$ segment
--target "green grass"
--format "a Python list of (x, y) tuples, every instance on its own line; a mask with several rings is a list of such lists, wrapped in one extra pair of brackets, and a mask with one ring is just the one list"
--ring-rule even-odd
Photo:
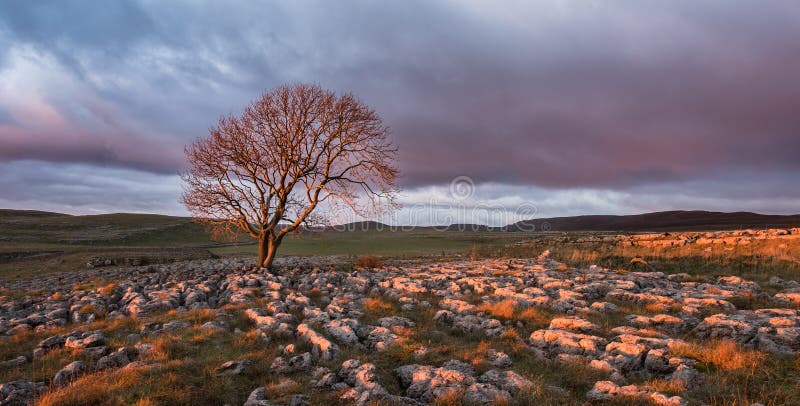
[[(412, 230), (377, 230), (342, 232), (317, 232), (289, 235), (278, 250), (278, 256), (336, 255), (351, 257), (370, 254), (392, 259), (424, 257), (534, 257), (549, 249), (552, 257), (569, 265), (582, 267), (594, 264), (614, 269), (632, 269), (631, 259), (642, 257), (657, 270), (669, 273), (683, 272), (700, 276), (737, 275), (763, 283), (773, 276), (789, 279), (800, 279), (800, 239), (781, 248), (766, 242), (758, 242), (734, 249), (715, 247), (708, 253), (705, 247), (672, 248), (621, 247), (607, 242), (580, 242), (579, 238), (613, 233), (563, 232), (524, 233), (520, 232), (440, 231), (420, 227)], [(7, 280), (83, 269), (88, 260), (97, 256), (114, 259), (141, 258), (153, 263), (218, 256), (256, 256), (257, 245), (248, 236), (233, 244), (214, 241), (203, 226), (193, 223), (189, 218), (143, 214), (115, 214), (84, 216), (71, 216), (52, 213), (0, 210), (0, 277)]]
[[(523, 239), (523, 234), (479, 232), (450, 232), (425, 229), (423, 230), (397, 231), (375, 231), (309, 233), (287, 237), (279, 248), (279, 256), (337, 255), (349, 256), (369, 254), (395, 258), (400, 258), (424, 256), (464, 254), (469, 253), (474, 245), (498, 245)], [(257, 244), (246, 245), (211, 248), (212, 252), (218, 255), (256, 255)]]
[[(86, 262), (95, 257), (109, 258), (122, 265), (129, 258), (143, 259), (147, 264), (221, 256), (256, 256), (257, 244), (248, 237), (242, 237), (239, 242), (224, 242), (214, 241), (204, 226), (193, 223), (189, 218), (141, 214), (116, 214), (85, 216), (73, 216), (49, 213), (0, 210), (0, 279), (11, 280), (41, 275), (50, 275), (84, 269)], [(463, 255), (469, 253), (475, 245), (489, 246), (502, 245), (522, 239), (524, 235), (518, 233), (448, 232), (430, 229), (335, 232), (317, 232), (289, 235), (278, 250), (278, 256), (335, 255), (344, 256), (358, 256), (368, 254), (391, 258), (404, 258)]]
[(157, 263), (202, 258), (208, 258), (213, 256), (206, 248), (222, 245), (212, 240), (204, 228), (187, 218), (144, 214), (116, 214), (81, 216), (72, 216), (53, 213), (22, 211), (0, 210), (0, 278), (8, 280), (73, 271), (85, 268), (86, 262), (95, 257), (109, 258), (123, 265), (126, 259), (133, 258), (144, 260), (149, 263)]

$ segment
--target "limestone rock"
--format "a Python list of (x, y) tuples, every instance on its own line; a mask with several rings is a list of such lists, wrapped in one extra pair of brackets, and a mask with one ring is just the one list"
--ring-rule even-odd
[(86, 365), (81, 361), (74, 361), (66, 366), (56, 373), (53, 379), (53, 386), (58, 387), (67, 385), (87, 371)]

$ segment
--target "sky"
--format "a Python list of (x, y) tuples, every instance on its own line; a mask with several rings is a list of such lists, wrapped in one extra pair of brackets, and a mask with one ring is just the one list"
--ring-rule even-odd
[(494, 3), (486, 1), (304, 1), (281, 2), (117, 1), (0, 1), (0, 207), (77, 213), (140, 212), (187, 215), (178, 200), (183, 187), (178, 173), (185, 169), (183, 146), (208, 132), (221, 115), (237, 114), (261, 93), (284, 83), (316, 83), (337, 92), (352, 92), (381, 115), (398, 147), (402, 209), (383, 220), (397, 224), (447, 224), (451, 222), (477, 222), (500, 225), (527, 218), (588, 214), (628, 214), (665, 210), (692, 209), (790, 214), (800, 213), (800, 1), (722, 0), (625, 1), (559, 0)]

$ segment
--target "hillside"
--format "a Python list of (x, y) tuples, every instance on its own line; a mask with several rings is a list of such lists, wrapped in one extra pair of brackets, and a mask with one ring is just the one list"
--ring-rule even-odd
[(321, 230), (331, 232), (344, 232), (367, 231), (376, 231), (393, 230), (393, 227), (383, 223), (375, 221), (360, 221), (356, 222), (353, 222), (323, 227)]
[(70, 216), (66, 214), (50, 212), (34, 210), (22, 210), (4, 209), (0, 209), (0, 218), (14, 218), (37, 217), (55, 217)]
[(796, 227), (800, 226), (800, 215), (766, 215), (748, 212), (735, 212), (731, 213), (702, 211), (666, 211), (633, 215), (593, 215), (536, 219), (522, 221), (509, 225), (506, 229), (510, 231), (540, 231), (544, 228), (553, 231), (678, 231), (701, 230), (723, 230), (753, 228), (769, 228)]
[(75, 245), (160, 245), (164, 243), (209, 243), (210, 239), (201, 226), (192, 222), (190, 218), (150, 214), (141, 214), (123, 213), (77, 216), (55, 213), (21, 210), (12, 210), (2, 209), (0, 213), (0, 240), (8, 245), (14, 243), (60, 244)]
[[(192, 222), (190, 218), (164, 215), (122, 213), (78, 216), (38, 211), (0, 209), (0, 241), (29, 243), (111, 245), (141, 245), (169, 243), (190, 244), (201, 244), (212, 243), (203, 227)], [(534, 219), (521, 221), (504, 227), (492, 227), (475, 224), (452, 224), (448, 226), (426, 227), (391, 226), (373, 221), (365, 221), (325, 227), (324, 231), (346, 232), (379, 231), (408, 231), (417, 230), (489, 232), (508, 231), (622, 231), (630, 232), (661, 231), (723, 230), (753, 228), (760, 229), (767, 228), (800, 227), (800, 215), (767, 215), (748, 212), (667, 211), (632, 215), (591, 215)]]

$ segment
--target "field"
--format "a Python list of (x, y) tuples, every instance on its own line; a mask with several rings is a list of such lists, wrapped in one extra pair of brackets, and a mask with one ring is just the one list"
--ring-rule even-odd
[[(118, 214), (87, 216), (70, 216), (39, 212), (0, 211), (0, 277), (10, 280), (35, 275), (54, 274), (82, 269), (93, 258), (111, 259), (115, 264), (123, 265), (134, 259), (144, 263), (163, 263), (177, 260), (256, 255), (256, 241), (244, 236), (235, 241), (214, 241), (207, 229), (186, 218), (154, 215)], [(521, 234), (472, 232), (454, 233), (427, 229), (400, 231), (373, 230), (352, 232), (315, 232), (293, 235), (286, 239), (279, 252), (281, 256), (331, 255), (351, 257), (368, 254), (397, 258), (462, 255), (469, 252), (474, 245), (496, 246), (524, 238)]]
[(0, 217), (0, 288), (0, 326), (5, 336), (0, 341), (0, 393), (9, 404), (71, 405), (76, 404), (450, 404), (653, 404), (772, 405), (800, 403), (800, 282), (800, 229), (787, 230), (665, 233), (553, 232), (540, 233), (435, 231), (431, 229), (305, 233), (284, 242), (275, 276), (252, 267), (253, 241), (212, 242), (205, 230), (184, 218), (142, 215), (67, 216), (30, 212), (4, 212)]
[[(343, 256), (352, 261), (356, 256), (375, 255), (389, 259), (478, 257), (485, 258), (504, 257), (527, 258), (549, 249), (553, 257), (571, 266), (588, 266), (594, 264), (610, 268), (629, 269), (634, 258), (642, 258), (658, 271), (714, 276), (733, 274), (764, 282), (773, 276), (792, 278), (800, 273), (800, 242), (794, 240), (777, 244), (770, 240), (744, 245), (628, 246), (603, 241), (603, 237), (615, 235), (609, 232), (557, 232), (442, 231), (426, 228), (403, 230), (377, 230), (371, 228), (364, 231), (340, 232), (315, 232), (291, 235), (281, 246), (279, 256)], [(137, 259), (144, 263), (163, 263), (179, 260), (224, 257), (255, 256), (257, 245), (247, 236), (235, 241), (214, 241), (206, 229), (186, 218), (155, 215), (117, 214), (90, 216), (69, 216), (42, 212), (0, 211), (0, 277), (9, 280), (35, 275), (68, 272), (83, 268), (93, 258), (110, 259), (118, 264), (125, 264), (126, 260)]]

